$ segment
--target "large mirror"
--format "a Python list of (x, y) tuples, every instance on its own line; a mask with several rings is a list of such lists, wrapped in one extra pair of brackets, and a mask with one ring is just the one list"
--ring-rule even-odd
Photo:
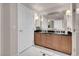
[(72, 28), (71, 23), (72, 22), (70, 18), (72, 17), (68, 14), (67, 15), (68, 10), (63, 11), (59, 12), (60, 11), (56, 12), (52, 12), (44, 15), (36, 16), (35, 15), (36, 19), (35, 22), (36, 30), (47, 31), (63, 31), (68, 32), (66, 31), (71, 31)]

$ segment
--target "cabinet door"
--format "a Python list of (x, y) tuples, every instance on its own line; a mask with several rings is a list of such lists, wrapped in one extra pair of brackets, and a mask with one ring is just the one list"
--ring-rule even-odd
[(67, 50), (66, 45), (66, 41), (68, 40), (67, 37), (63, 36), (60, 37), (62, 37), (60, 42), (61, 42), (60, 50), (61, 52), (65, 52), (66, 54), (66, 48)]
[(68, 54), (71, 54), (72, 49), (71, 51), (72, 47), (71, 49), (72, 46), (70, 45), (72, 45), (71, 41), (72, 43), (71, 39), (72, 41), (71, 36), (62, 36), (61, 44), (61, 48), (62, 52), (64, 52)]
[(61, 44), (60, 45), (61, 41), (61, 36), (59, 35), (57, 35), (53, 38), (56, 38), (54, 40), (55, 42), (54, 43), (55, 49), (60, 51), (60, 50), (61, 46), (60, 48)]
[(52, 36), (51, 34), (46, 34), (46, 47), (51, 48), (53, 47), (52, 43), (54, 42), (51, 41), (52, 39), (51, 35)]
[(35, 41), (34, 40), (35, 44), (40, 45), (41, 45), (42, 41), (41, 40), (41, 33), (37, 32), (39, 33), (35, 33), (35, 39), (34, 37)]
[(60, 46), (61, 40), (61, 36), (57, 35), (52, 35), (51, 38), (52, 38), (51, 41), (51, 48), (56, 50), (60, 50), (60, 48), (61, 44)]
[(56, 45), (55, 47), (57, 41), (56, 41), (55, 37), (56, 39), (55, 35), (51, 35), (50, 37), (51, 37), (50, 39), (50, 43), (51, 47), (49, 48), (56, 49)]
[(47, 46), (46, 43), (46, 34), (42, 33), (44, 34), (41, 34), (42, 46), (46, 47)]
[(69, 54), (71, 54), (72, 50), (72, 37), (71, 36), (67, 36), (66, 44), (65, 49), (66, 47), (66, 52)]

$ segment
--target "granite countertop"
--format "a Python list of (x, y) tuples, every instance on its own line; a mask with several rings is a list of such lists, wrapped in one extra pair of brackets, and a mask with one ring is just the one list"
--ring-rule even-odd
[(47, 34), (54, 35), (52, 34), (57, 35), (62, 35), (67, 36), (71, 36), (71, 34), (64, 34), (52, 33), (47, 33), (39, 32), (43, 34)]
[(36, 31), (34, 32), (39, 32), (43, 34), (47, 34), (54, 35), (52, 34), (57, 35), (62, 35), (67, 36), (71, 36), (73, 34), (70, 32), (67, 33), (69, 34), (65, 34), (55, 33), (55, 31), (51, 31), (45, 32), (40, 31)]

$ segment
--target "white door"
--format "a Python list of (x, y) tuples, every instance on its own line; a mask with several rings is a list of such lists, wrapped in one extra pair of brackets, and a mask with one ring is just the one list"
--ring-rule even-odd
[(34, 33), (34, 29), (33, 18), (33, 14), (31, 10), (25, 6), (21, 4), (18, 4), (18, 52), (21, 52), (28, 47), (32, 45), (33, 45)]

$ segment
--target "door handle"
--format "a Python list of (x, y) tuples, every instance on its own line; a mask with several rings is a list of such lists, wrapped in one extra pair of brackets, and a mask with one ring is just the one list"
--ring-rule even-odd
[(19, 30), (19, 32), (23, 32), (23, 30)]

